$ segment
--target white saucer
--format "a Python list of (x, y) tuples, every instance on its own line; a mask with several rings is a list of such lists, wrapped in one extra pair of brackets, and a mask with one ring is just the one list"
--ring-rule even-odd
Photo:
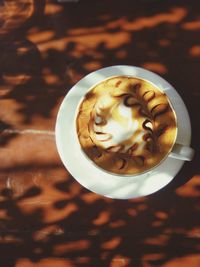
[(57, 118), (55, 131), (56, 135), (56, 142), (58, 151), (63, 163), (71, 174), (81, 185), (94, 192), (111, 198), (124, 199), (134, 198), (151, 194), (166, 186), (176, 175), (182, 167), (185, 161), (183, 161), (169, 157), (156, 168), (149, 172), (141, 175), (130, 177), (123, 177), (107, 173), (98, 168), (87, 159), (81, 151), (79, 143), (77, 142), (75, 124), (75, 118), (78, 106), (83, 97), (90, 88), (101, 81), (111, 76), (124, 75), (129, 75), (148, 80), (155, 84), (167, 94), (170, 99), (175, 111), (177, 115), (178, 130), (177, 143), (189, 146), (191, 139), (191, 125), (187, 109), (182, 99), (173, 87), (166, 81), (158, 75), (142, 68), (131, 66), (111, 66), (93, 72), (83, 78), (75, 85), (72, 88), (65, 97), (60, 107)]

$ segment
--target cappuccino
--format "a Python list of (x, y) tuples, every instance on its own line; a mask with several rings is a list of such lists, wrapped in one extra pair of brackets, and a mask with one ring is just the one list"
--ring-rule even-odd
[(177, 130), (176, 116), (168, 98), (161, 90), (151, 83), (145, 80), (129, 76), (115, 76), (101, 82), (89, 90), (80, 104), (76, 121), (76, 128), (79, 142), (84, 153), (93, 163), (104, 170), (115, 174), (128, 175), (139, 174), (149, 170), (159, 164), (170, 152), (176, 140)]

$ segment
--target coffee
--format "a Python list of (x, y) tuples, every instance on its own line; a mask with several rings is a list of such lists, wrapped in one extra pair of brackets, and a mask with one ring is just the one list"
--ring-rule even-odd
[(176, 139), (177, 129), (176, 117), (169, 100), (167, 96), (153, 84), (145, 80), (133, 77), (125, 76), (116, 76), (101, 82), (90, 89), (81, 102), (76, 120), (76, 126), (78, 138), (82, 149), (89, 159), (102, 169), (112, 173), (126, 175), (143, 173), (157, 165), (166, 157), (171, 150)]

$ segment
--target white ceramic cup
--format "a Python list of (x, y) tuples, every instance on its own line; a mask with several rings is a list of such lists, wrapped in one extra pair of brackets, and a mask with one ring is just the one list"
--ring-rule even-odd
[[(174, 140), (174, 144), (173, 145), (166, 155), (162, 158), (160, 160), (156, 165), (144, 171), (142, 171), (136, 174), (123, 174), (113, 173), (114, 175), (127, 176), (139, 175), (147, 172), (157, 167), (168, 157), (174, 158), (180, 160), (186, 161), (190, 161), (193, 159), (194, 153), (194, 149), (189, 146), (184, 145), (177, 142), (177, 138), (179, 130), (179, 126), (177, 120), (177, 119), (176, 120), (177, 133)], [(80, 100), (80, 101), (75, 114), (73, 124), (76, 125), (76, 120), (79, 113), (80, 106), (85, 96), (85, 94)], [(104, 171), (109, 173), (108, 171), (101, 168), (84, 153), (84, 151), (81, 151), (88, 161), (93, 164), (98, 168), (102, 169)], [(178, 117), (177, 116), (176, 112), (172, 104), (172, 102), (170, 98), (165, 91), (166, 94), (171, 107), (174, 112), (176, 118)], [(79, 143), (77, 132), (74, 132), (75, 138), (77, 143)], [(118, 77), (114, 75), (101, 81), (102, 82), (113, 77)], [(160, 88), (154, 83), (155, 86), (163, 93), (165, 92)], [(89, 87), (87, 93), (95, 87), (95, 85), (90, 88)], [(133, 77), (134, 79), (134, 76), (129, 75), (126, 77)], [(148, 82), (151, 82), (146, 79), (142, 79)], [(80, 146), (80, 150), (82, 150), (81, 145)]]

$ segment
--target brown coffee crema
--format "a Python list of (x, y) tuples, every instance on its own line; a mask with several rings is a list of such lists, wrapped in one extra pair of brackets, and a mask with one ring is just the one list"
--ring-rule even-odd
[(125, 76), (116, 76), (103, 81), (92, 88), (85, 96), (79, 107), (76, 123), (79, 142), (83, 151), (91, 161), (101, 168), (111, 173), (127, 175), (143, 173), (161, 162), (171, 150), (175, 141), (177, 133), (177, 128), (176, 117), (169, 101), (168, 97), (155, 86), (148, 81), (133, 77)]

